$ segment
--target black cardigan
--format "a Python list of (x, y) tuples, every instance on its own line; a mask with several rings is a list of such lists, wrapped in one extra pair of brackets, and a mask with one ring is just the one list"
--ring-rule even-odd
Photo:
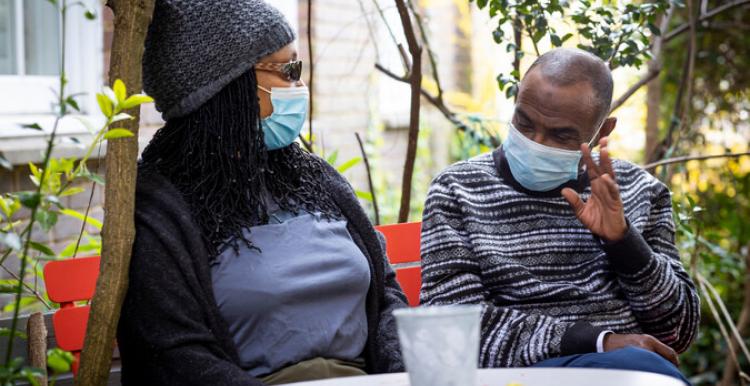
[[(136, 232), (130, 268), (129, 287), (123, 306), (118, 328), (118, 342), (122, 360), (122, 385), (263, 385), (258, 379), (251, 376), (239, 366), (238, 353), (213, 296), (207, 248), (183, 198), (173, 185), (157, 172), (141, 167), (137, 178), (135, 222)], [(406, 306), (406, 299), (386, 258), (382, 234), (374, 230), (348, 182), (331, 167), (323, 177), (337, 204), (348, 221), (348, 229), (353, 239), (368, 259), (371, 273), (371, 282), (366, 301), (368, 338), (363, 354), (368, 374), (404, 371), (392, 310)]]

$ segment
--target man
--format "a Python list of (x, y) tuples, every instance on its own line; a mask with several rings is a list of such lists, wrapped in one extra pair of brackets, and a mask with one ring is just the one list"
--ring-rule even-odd
[[(515, 111), (505, 143), (494, 151), (451, 166), (434, 179), (425, 204), (422, 234), (422, 304), (431, 305), (466, 303), (482, 304), (480, 367), (530, 366), (615, 368), (641, 370), (666, 374), (686, 381), (677, 368), (677, 353), (686, 350), (696, 334), (699, 320), (699, 300), (693, 283), (683, 268), (675, 245), (670, 193), (665, 185), (632, 163), (609, 158), (607, 137), (615, 127), (616, 118), (607, 118), (614, 84), (608, 66), (597, 57), (581, 50), (557, 49), (540, 56), (522, 79)], [(592, 155), (590, 145), (599, 143), (599, 155)]]

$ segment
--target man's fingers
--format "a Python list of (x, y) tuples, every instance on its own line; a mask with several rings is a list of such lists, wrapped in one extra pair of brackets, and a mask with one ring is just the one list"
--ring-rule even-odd
[(584, 203), (578, 194), (573, 189), (569, 188), (563, 188), (562, 193), (563, 197), (566, 199), (573, 209), (577, 217), (582, 212), (584, 207)]
[(676, 366), (679, 366), (679, 359), (677, 353), (670, 347), (657, 340), (656, 338), (652, 338), (651, 342), (653, 351), (660, 355), (671, 362)]
[(580, 148), (581, 148), (582, 156), (585, 166), (586, 165), (588, 177), (592, 181), (597, 178), (600, 174), (599, 169), (591, 157), (591, 153), (590, 149), (587, 144), (582, 144)]
[(612, 161), (610, 157), (608, 147), (605, 145), (600, 148), (600, 170), (605, 173), (607, 173), (615, 179), (617, 179), (612, 165)]
[(614, 201), (619, 201), (620, 197), (619, 188), (614, 180), (609, 174), (605, 173), (601, 177), (606, 187), (610, 197)]

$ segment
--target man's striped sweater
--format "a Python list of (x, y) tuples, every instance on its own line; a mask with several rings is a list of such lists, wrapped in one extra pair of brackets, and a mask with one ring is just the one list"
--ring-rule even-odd
[[(422, 304), (429, 305), (472, 303), (483, 305), (480, 354), (480, 367), (527, 366), (552, 357), (596, 351), (596, 339), (601, 331), (610, 330), (619, 333), (642, 333), (652, 335), (679, 352), (686, 350), (696, 334), (699, 320), (699, 299), (694, 285), (682, 265), (675, 245), (670, 193), (666, 186), (637, 166), (618, 159), (613, 164), (629, 226), (626, 236), (614, 244), (605, 244), (580, 223), (558, 189), (542, 193), (527, 190), (514, 181), (501, 149), (452, 165), (433, 180), (425, 205), (422, 229)], [(588, 177), (583, 172), (577, 181), (569, 181), (565, 186), (576, 189), (585, 201), (590, 195)]]

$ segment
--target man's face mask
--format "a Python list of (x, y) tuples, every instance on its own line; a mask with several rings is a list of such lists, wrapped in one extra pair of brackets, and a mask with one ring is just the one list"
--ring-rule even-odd
[[(509, 126), (509, 134), (503, 145), (503, 150), (513, 176), (522, 186), (529, 190), (542, 192), (551, 190), (571, 180), (577, 180), (579, 167), (582, 155), (581, 151), (566, 150), (542, 145), (528, 138), (518, 131), (511, 122)], [(588, 146), (591, 147), (594, 140), (598, 135), (604, 121), (601, 121)]]
[(260, 89), (271, 94), (271, 100), (273, 108), (272, 114), (268, 117), (261, 120), (261, 124), (264, 135), (264, 141), (268, 150), (276, 150), (289, 146), (299, 135), (304, 125), (307, 116), (309, 93), (307, 86), (272, 88), (270, 91), (264, 88), (259, 86)]

